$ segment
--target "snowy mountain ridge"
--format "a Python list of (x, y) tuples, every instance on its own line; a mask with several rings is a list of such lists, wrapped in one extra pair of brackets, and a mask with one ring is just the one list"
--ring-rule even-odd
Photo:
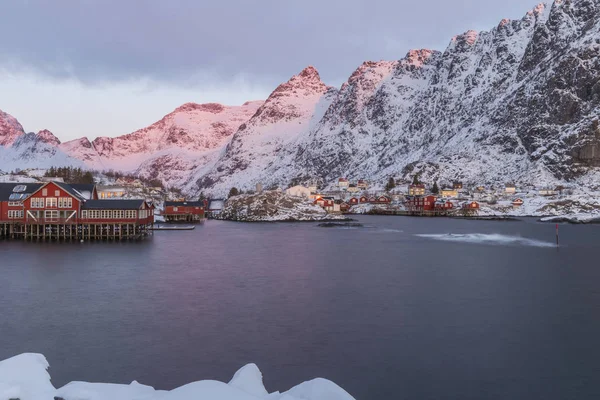
[[(57, 145), (66, 162), (77, 160), (97, 169), (117, 169), (136, 172), (146, 177), (162, 179), (166, 184), (181, 187), (190, 195), (202, 191), (222, 196), (233, 186), (247, 190), (260, 182), (264, 187), (286, 186), (291, 182), (319, 181), (328, 184), (344, 177), (382, 182), (391, 176), (408, 180), (417, 172), (425, 182), (462, 180), (465, 184), (499, 185), (507, 182), (548, 185), (568, 182), (585, 186), (596, 186), (600, 168), (600, 59), (600, 2), (596, 0), (557, 1), (550, 5), (541, 3), (517, 20), (504, 19), (490, 31), (468, 31), (452, 38), (445, 51), (412, 50), (402, 59), (394, 61), (364, 61), (338, 90), (323, 84), (315, 67), (308, 67), (275, 89), (266, 101), (250, 102), (238, 107), (229, 107), (216, 104), (185, 104), (151, 126), (117, 138), (80, 139)], [(16, 139), (25, 132), (15, 119), (3, 113), (0, 117), (0, 145), (12, 150)], [(55, 143), (44, 133), (46, 144)]]

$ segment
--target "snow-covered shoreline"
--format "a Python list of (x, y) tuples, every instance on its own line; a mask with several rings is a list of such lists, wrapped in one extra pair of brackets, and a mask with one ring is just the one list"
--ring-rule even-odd
[(54, 388), (48, 371), (49, 363), (42, 354), (32, 353), (24, 353), (0, 362), (0, 400), (162, 400), (301, 400), (355, 400), (352, 396), (334, 383), (326, 379), (318, 378), (304, 382), (284, 392), (277, 391), (270, 393), (264, 387), (261, 372), (255, 364), (248, 364), (237, 371), (231, 380), (227, 383), (211, 380), (203, 380), (191, 383), (169, 391), (156, 390), (152, 387), (134, 381), (130, 384), (123, 384), (72, 382), (58, 389)]

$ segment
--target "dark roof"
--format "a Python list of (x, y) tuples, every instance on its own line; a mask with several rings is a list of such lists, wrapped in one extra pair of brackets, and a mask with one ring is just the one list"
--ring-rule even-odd
[(54, 184), (81, 201), (85, 200), (85, 199), (81, 193), (80, 193), (69, 184), (60, 182), (50, 182), (47, 184)]
[(176, 207), (181, 206), (203, 207), (204, 207), (204, 202), (200, 201), (165, 201), (164, 204), (165, 207), (170, 206)]
[(13, 182), (9, 183), (0, 183), (0, 201), (9, 201), (9, 196), (13, 193), (13, 189), (17, 186), (22, 185), (26, 187), (26, 189), (20, 193), (30, 194), (34, 192), (40, 188), (44, 184), (40, 183), (16, 183)]
[(145, 200), (141, 199), (114, 199), (116, 200), (108, 199), (102, 200), (88, 200), (83, 203), (82, 209), (94, 209), (117, 210), (136, 210), (141, 209), (144, 204), (145, 204)]
[(95, 184), (69, 184), (72, 188), (80, 192), (87, 191), (89, 191), (91, 194), (96, 186)]

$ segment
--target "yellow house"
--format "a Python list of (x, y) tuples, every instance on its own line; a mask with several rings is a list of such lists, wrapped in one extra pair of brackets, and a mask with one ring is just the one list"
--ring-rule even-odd
[(458, 197), (458, 190), (453, 188), (443, 188), (441, 191), (442, 198), (443, 197)]
[(409, 187), (408, 194), (411, 196), (421, 196), (425, 195), (425, 185), (421, 184), (410, 184)]
[(118, 198), (123, 197), (126, 193), (126, 189), (122, 186), (106, 186), (98, 185), (97, 190), (99, 199), (105, 199)]

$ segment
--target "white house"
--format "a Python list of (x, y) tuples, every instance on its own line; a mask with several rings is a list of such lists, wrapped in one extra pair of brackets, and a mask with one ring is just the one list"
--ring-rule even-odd
[(507, 184), (505, 187), (505, 193), (508, 194), (515, 194), (516, 192), (516, 186), (511, 184)]
[(118, 198), (123, 197), (127, 193), (127, 189), (123, 186), (111, 185), (98, 185), (97, 190), (99, 199), (105, 199)]
[(543, 188), (539, 190), (539, 195), (544, 196), (553, 196), (557, 194), (556, 190), (549, 188)]
[(338, 183), (339, 188), (342, 189), (347, 189), (349, 186), (349, 180), (345, 178), (339, 178)]
[(309, 188), (299, 185), (286, 189), (286, 194), (290, 196), (297, 197), (309, 198), (311, 194), (311, 190)]

